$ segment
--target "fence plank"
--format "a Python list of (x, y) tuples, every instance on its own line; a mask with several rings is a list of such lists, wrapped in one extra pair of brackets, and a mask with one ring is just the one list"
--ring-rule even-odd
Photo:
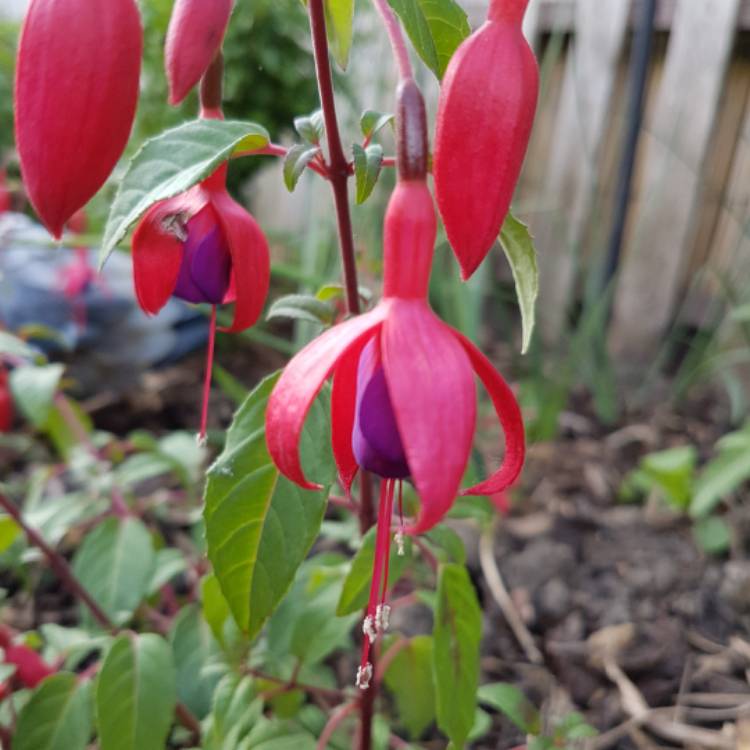
[(614, 352), (629, 361), (646, 360), (654, 354), (671, 317), (686, 259), (702, 168), (714, 121), (734, 36), (740, 0), (692, 0), (677, 4), (665, 69), (652, 121), (645, 126), (641, 147), (645, 160), (643, 180), (634, 214), (633, 230), (629, 235), (616, 292), (611, 340)]
[(562, 329), (570, 296), (577, 256), (594, 194), (601, 147), (629, 15), (630, 0), (609, 0), (604, 13), (599, 0), (580, 0), (576, 7), (576, 34), (568, 57), (542, 201), (544, 212), (533, 217), (533, 226), (540, 255), (541, 279), (541, 299), (545, 301), (540, 310), (540, 325), (543, 336), (549, 340), (556, 338)]

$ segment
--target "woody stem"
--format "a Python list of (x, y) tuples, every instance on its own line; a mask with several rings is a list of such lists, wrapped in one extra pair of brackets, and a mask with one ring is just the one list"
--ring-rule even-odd
[[(317, 79), (328, 144), (328, 175), (332, 187), (336, 212), (346, 300), (347, 313), (356, 314), (361, 313), (352, 226), (347, 186), (350, 175), (348, 162), (343, 150), (337, 118), (328, 46), (323, 0), (309, 0), (309, 15)], [(358, 740), (358, 750), (370, 750), (372, 743), (372, 725), (376, 687), (373, 680), (370, 686), (361, 696), (358, 702), (360, 721)], [(363, 472), (361, 478), (360, 528), (364, 534), (374, 523), (375, 519), (370, 476)]]

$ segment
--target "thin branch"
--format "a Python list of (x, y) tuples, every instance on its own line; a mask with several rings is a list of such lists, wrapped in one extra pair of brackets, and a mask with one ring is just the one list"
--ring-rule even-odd
[(479, 547), (479, 554), (481, 567), (488, 586), (493, 597), (500, 608), (517, 640), (523, 649), (528, 659), (535, 664), (540, 664), (544, 661), (542, 655), (516, 609), (503, 581), (494, 557), (493, 544), (495, 527), (494, 525), (482, 534)]
[(355, 701), (341, 706), (334, 711), (323, 730), (316, 746), (316, 750), (325, 750), (335, 731), (346, 718), (358, 708), (358, 701)]
[[(238, 158), (262, 155), (270, 155), (285, 158), (288, 152), (287, 148), (278, 144), (271, 143), (266, 146), (258, 149), (241, 151), (234, 154), (231, 158)], [(330, 179), (326, 165), (314, 159), (306, 166), (325, 179)]]
[(268, 674), (254, 668), (246, 668), (244, 671), (255, 678), (273, 683), (291, 690), (296, 689), (310, 694), (323, 696), (341, 702), (347, 698), (347, 694), (341, 690), (311, 685), (297, 681), (296, 679), (288, 680)]
[(96, 621), (105, 629), (114, 632), (116, 627), (110, 618), (100, 607), (76, 577), (66, 559), (47, 544), (46, 540), (33, 528), (28, 525), (13, 502), (0, 493), (0, 505), (22, 530), (31, 544), (39, 549), (68, 591), (85, 604)]
[(402, 80), (413, 78), (413, 73), (411, 64), (402, 30), (395, 13), (386, 0), (373, 0), (374, 3), (384, 22), (394, 53), (399, 71), (399, 75)]

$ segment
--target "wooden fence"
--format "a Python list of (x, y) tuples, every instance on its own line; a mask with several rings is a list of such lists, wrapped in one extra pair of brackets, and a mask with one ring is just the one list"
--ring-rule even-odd
[[(627, 359), (643, 360), (652, 356), (675, 319), (698, 327), (705, 322), (707, 308), (718, 300), (723, 276), (741, 293), (750, 281), (750, 4), (747, 0), (664, 0), (657, 5), (655, 44), (652, 49), (645, 104), (623, 246), (615, 281), (610, 337), (613, 352)], [(540, 320), (542, 334), (550, 341), (561, 335), (566, 318), (581, 293), (584, 271), (603, 259), (612, 225), (615, 178), (622, 146), (632, 32), (643, 3), (636, 0), (531, 0), (527, 28), (543, 65), (544, 85), (537, 122), (518, 197), (518, 211), (533, 228), (540, 254), (541, 288)]]

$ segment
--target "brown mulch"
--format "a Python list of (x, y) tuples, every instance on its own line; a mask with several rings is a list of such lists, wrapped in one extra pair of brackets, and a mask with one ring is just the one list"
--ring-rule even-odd
[[(482, 584), (486, 617), (483, 653), (484, 680), (509, 680), (523, 689), (552, 724), (571, 710), (581, 711), (602, 734), (586, 748), (743, 748), (750, 702), (750, 562), (745, 555), (750, 539), (750, 506), (741, 499), (729, 509), (734, 538), (730, 556), (708, 557), (695, 545), (690, 522), (657, 502), (625, 506), (616, 495), (624, 476), (645, 452), (687, 443), (695, 445), (703, 458), (708, 457), (715, 440), (727, 429), (721, 405), (707, 397), (677, 410), (667, 403), (624, 419), (626, 426), (606, 431), (586, 414), (586, 406), (563, 417), (564, 430), (557, 440), (532, 447), (520, 495), (511, 515), (498, 526), (494, 559), (517, 613), (542, 654), (540, 663), (534, 665), (511, 631), (486, 582)], [(504, 749), (523, 744), (524, 738), (506, 722), (497, 720), (494, 733), (475, 747)]]

